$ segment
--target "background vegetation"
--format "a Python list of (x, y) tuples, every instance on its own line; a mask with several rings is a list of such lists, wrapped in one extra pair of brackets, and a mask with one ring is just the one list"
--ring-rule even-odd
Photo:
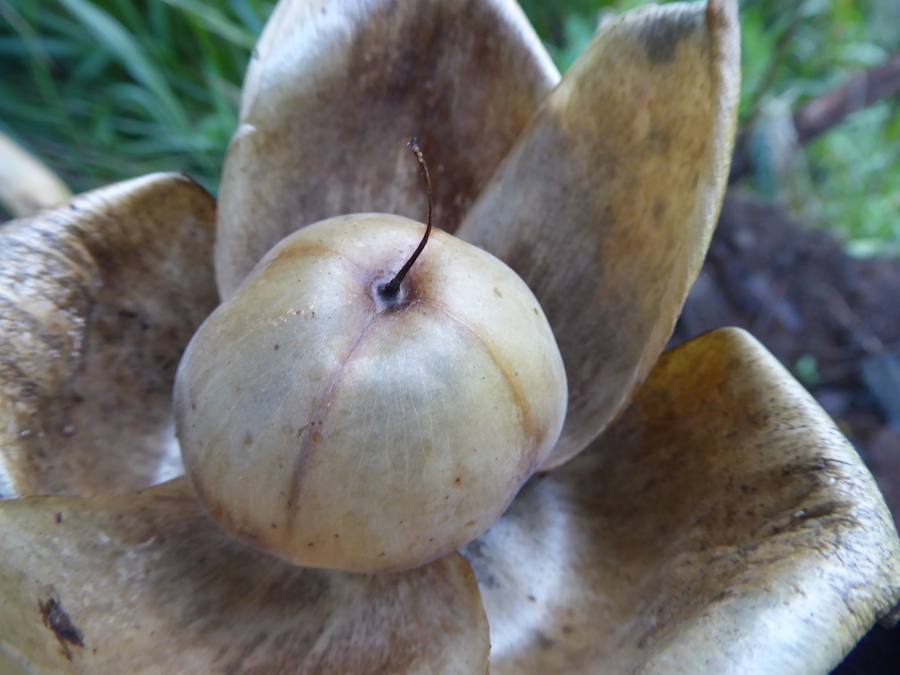
[[(226, 144), (236, 125), (240, 83), (253, 44), (274, 4), (271, 0), (0, 0), (0, 129), (42, 158), (77, 191), (156, 170), (185, 170), (215, 192)], [(900, 100), (896, 96), (871, 105), (801, 149), (791, 137), (790, 114), (801, 104), (835, 87), (853, 73), (878, 64), (900, 50), (900, 4), (895, 0), (742, 0), (744, 76), (741, 122), (753, 129), (753, 173), (746, 181), (769, 199), (780, 200), (811, 222), (839, 228), (854, 254), (900, 253)], [(590, 38), (603, 15), (642, 4), (641, 0), (520, 0), (560, 69), (567, 68)]]

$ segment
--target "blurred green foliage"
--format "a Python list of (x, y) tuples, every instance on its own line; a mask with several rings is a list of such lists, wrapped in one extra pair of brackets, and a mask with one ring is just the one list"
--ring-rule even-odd
[(784, 117), (808, 100), (823, 95), (862, 70), (879, 65), (900, 51), (900, 4), (894, 0), (871, 0), (862, 3), (849, 0), (792, 0), (788, 5), (766, 0), (745, 0), (741, 7), (744, 77), (741, 122), (754, 125), (759, 144), (770, 150), (757, 160), (751, 183), (767, 197), (784, 203), (807, 222), (832, 228), (845, 238), (849, 252), (861, 255), (900, 253), (900, 97), (886, 98), (849, 117), (800, 149), (781, 133)]
[(196, 0), (0, 0), (0, 127), (47, 162), (77, 191), (156, 170), (185, 170), (211, 189), (215, 189), (226, 145), (236, 126), (240, 84), (252, 46), (274, 4), (265, 0), (228, 0), (212, 3)]
[[(0, 128), (40, 156), (77, 191), (155, 170), (185, 170), (214, 191), (227, 143), (236, 125), (240, 84), (250, 51), (275, 0), (0, 0)], [(900, 3), (893, 0), (742, 0), (741, 9), (744, 78), (741, 122), (754, 128), (754, 172), (748, 181), (767, 197), (785, 202), (808, 220), (841, 228), (852, 253), (900, 252), (900, 119), (897, 96), (857, 113), (802, 149), (784, 131), (792, 109), (838, 85), (856, 71), (876, 65), (900, 49)], [(561, 69), (565, 70), (589, 41), (604, 13), (618, 13), (643, 3), (639, 0), (521, 0), (523, 8)]]

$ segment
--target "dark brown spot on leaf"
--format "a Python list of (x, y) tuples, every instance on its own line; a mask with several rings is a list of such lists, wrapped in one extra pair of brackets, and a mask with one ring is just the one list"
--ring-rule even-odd
[(59, 601), (50, 597), (46, 602), (38, 601), (43, 624), (51, 630), (63, 648), (66, 658), (71, 661), (71, 654), (68, 644), (84, 648), (83, 634), (74, 624), (69, 616), (63, 609)]
[(667, 63), (672, 61), (679, 43), (702, 28), (703, 15), (694, 11), (684, 11), (669, 16), (666, 21), (652, 21), (645, 24), (643, 31), (643, 37), (649, 59), (653, 62), (660, 63)]
[(543, 633), (537, 630), (536, 637), (536, 643), (540, 649), (550, 649), (555, 646), (555, 642)]
[(656, 221), (662, 221), (665, 216), (667, 208), (667, 205), (665, 200), (660, 199), (655, 202), (653, 208), (653, 216)]

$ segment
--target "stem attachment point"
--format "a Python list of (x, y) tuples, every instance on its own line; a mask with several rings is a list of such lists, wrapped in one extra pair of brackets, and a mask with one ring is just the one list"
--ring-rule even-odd
[(425, 233), (420, 243), (409, 259), (391, 281), (383, 285), (380, 289), (382, 296), (391, 301), (397, 297), (402, 282), (422, 252), (427, 242), (433, 227), (433, 199), (432, 188), (429, 173), (422, 153), (417, 142), (417, 138), (413, 137), (407, 144), (416, 155), (427, 190), (428, 204), (428, 212)]

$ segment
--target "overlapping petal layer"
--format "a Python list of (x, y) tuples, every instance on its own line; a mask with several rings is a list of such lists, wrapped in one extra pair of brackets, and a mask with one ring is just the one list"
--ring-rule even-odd
[(92, 497), (38, 497), (0, 502), (0, 596), (0, 669), (5, 675), (79, 673), (86, 675), (252, 673), (352, 673), (356, 675), (395, 673), (485, 675), (488, 661), (488, 628), (474, 576), (466, 561), (456, 553), (416, 570), (394, 575), (361, 575), (295, 567), (235, 540), (205, 516), (182, 478), (138, 493)]
[(465, 549), (479, 579), (492, 632), (491, 672), (495, 675), (541, 673), (751, 673), (789, 675), (825, 675), (879, 617), (884, 615), (900, 600), (900, 542), (884, 501), (858, 455), (812, 398), (752, 337), (737, 329), (722, 329), (692, 341), (664, 355), (626, 412), (585, 452), (557, 471), (532, 478), (497, 525)]
[(736, 1), (712, 0), (707, 3), (677, 3), (639, 8), (605, 24), (534, 117), (513, 150), (467, 216), (456, 235), (502, 258), (529, 284), (545, 311), (560, 347), (569, 381), (569, 406), (563, 436), (544, 468), (558, 466), (585, 447), (605, 426), (652, 367), (667, 340), (703, 258), (717, 218), (731, 156), (739, 91), (739, 33)]
[(175, 174), (156, 174), (88, 193), (57, 209), (4, 225), (0, 236), (0, 497), (40, 494), (94, 494), (135, 489), (171, 478), (181, 472), (171, 407), (171, 389), (180, 355), (193, 333), (217, 302), (212, 269), (212, 244), (215, 210), (213, 198), (189, 178)]
[(397, 214), (424, 221), (426, 200), (416, 162), (404, 143), (417, 135), (435, 180), (435, 224), (451, 233), (559, 76), (518, 5), (511, 0), (281, 0), (256, 47), (244, 84), (240, 127), (231, 143), (222, 180), (216, 259), (217, 279), (223, 299), (228, 298), (261, 256), (289, 233), (319, 220), (348, 213), (373, 211)]

